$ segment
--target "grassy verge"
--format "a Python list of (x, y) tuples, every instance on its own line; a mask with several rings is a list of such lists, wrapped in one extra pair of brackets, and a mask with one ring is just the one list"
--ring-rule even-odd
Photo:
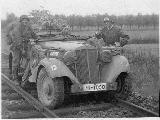
[(131, 70), (132, 86), (133, 86), (132, 93), (129, 99), (127, 100), (133, 103), (142, 107), (158, 113), (159, 111), (159, 90), (160, 86), (159, 73), (159, 59), (158, 48), (157, 44), (146, 44), (140, 45), (132, 44), (134, 45), (129, 45), (123, 49), (123, 55), (127, 57), (129, 61)]
[(133, 76), (133, 91), (137, 92), (145, 96), (153, 96), (157, 98), (158, 98), (159, 94), (160, 81), (159, 80), (159, 60), (158, 55), (155, 55), (150, 52), (145, 52), (145, 51), (141, 49), (137, 50), (136, 51), (131, 48), (127, 47), (129, 48), (124, 49), (123, 53), (128, 59), (131, 66), (131, 72)]
[(147, 38), (143, 39), (141, 38), (137, 38), (139, 39), (134, 38), (134, 39), (129, 40), (128, 44), (152, 44), (159, 43), (159, 40), (155, 38), (149, 38), (151, 39)]
[(130, 38), (129, 43), (132, 44), (145, 44), (154, 43), (158, 43), (159, 41), (159, 30), (147, 30), (143, 31), (138, 30), (134, 31), (126, 31), (124, 32), (130, 36)]

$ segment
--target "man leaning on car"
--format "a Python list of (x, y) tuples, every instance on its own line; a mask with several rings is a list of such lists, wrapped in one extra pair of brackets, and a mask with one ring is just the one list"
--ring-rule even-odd
[[(13, 63), (12, 74), (12, 78), (15, 83), (15, 84), (19, 85), (19, 82), (17, 78), (18, 78), (18, 69), (20, 62), (21, 57), (24, 51), (27, 55), (28, 55), (28, 44), (27, 44), (24, 45), (24, 49), (22, 43), (25, 41), (27, 42), (25, 43), (27, 43), (28, 40), (32, 38), (34, 39), (38, 37), (36, 35), (33, 31), (29, 23), (30, 20), (27, 15), (22, 15), (21, 17), (20, 15), (20, 19), (19, 22), (15, 22), (15, 23), (9, 25), (7, 31), (7, 38), (8, 42), (7, 40), (8, 45), (10, 45), (10, 50), (12, 51), (13, 55)], [(30, 56), (28, 56), (26, 56), (28, 57)], [(26, 58), (28, 59), (30, 58)]]

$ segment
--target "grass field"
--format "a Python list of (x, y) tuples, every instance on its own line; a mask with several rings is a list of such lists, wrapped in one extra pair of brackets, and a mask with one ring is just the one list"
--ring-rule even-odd
[(131, 74), (133, 78), (133, 90), (145, 96), (152, 96), (158, 98), (159, 96), (159, 90), (160, 86), (159, 73), (160, 68), (159, 67), (159, 55), (158, 44), (136, 44), (132, 44), (124, 47), (124, 53), (123, 53), (128, 59), (131, 66)]
[(146, 57), (148, 55), (152, 55), (150, 54), (157, 56), (158, 58), (159, 54), (159, 50), (158, 52), (159, 46), (159, 44), (127, 44), (129, 45), (125, 45), (124, 48), (124, 49), (129, 50), (133, 52), (141, 54), (145, 53)]
[(130, 37), (132, 39), (139, 39), (143, 40), (148, 39), (146, 40), (153, 39), (157, 39), (158, 41), (159, 35), (159, 31), (158, 30), (154, 30), (140, 31), (136, 30), (138, 31), (125, 31), (125, 33), (127, 33)]

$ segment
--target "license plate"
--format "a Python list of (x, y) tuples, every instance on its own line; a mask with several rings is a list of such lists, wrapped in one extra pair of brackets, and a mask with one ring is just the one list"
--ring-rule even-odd
[(107, 86), (106, 83), (100, 83), (96, 84), (84, 84), (83, 87), (83, 91), (101, 91), (106, 90)]

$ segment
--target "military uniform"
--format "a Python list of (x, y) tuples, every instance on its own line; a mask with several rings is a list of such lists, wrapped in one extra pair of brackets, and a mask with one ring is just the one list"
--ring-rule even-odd
[[(114, 25), (114, 22), (107, 17), (105, 17), (104, 20), (105, 26), (100, 30), (101, 31), (95, 34), (95, 35), (97, 39), (99, 39), (103, 38), (104, 41), (106, 46), (113, 45), (115, 45), (116, 42), (119, 42), (120, 44), (120, 46), (125, 46), (123, 45), (127, 44), (129, 37), (129, 36), (124, 34), (118, 26)], [(121, 39), (122, 38), (124, 39)]]
[[(106, 26), (100, 30), (100, 31), (97, 36), (100, 38), (103, 38), (104, 41), (106, 46), (110, 45), (114, 45), (116, 41), (117, 42), (121, 42), (119, 43), (122, 45), (121, 43), (122, 43), (121, 38), (124, 38), (129, 39), (129, 36), (125, 34), (121, 31), (121, 29), (116, 26), (112, 24), (110, 27)], [(123, 39), (123, 44), (125, 44), (124, 41)]]
[(27, 43), (28, 40), (32, 38), (36, 38), (36, 36), (32, 29), (30, 25), (28, 24), (25, 26), (21, 24), (23, 23), (17, 22), (19, 23), (14, 23), (9, 25), (7, 32), (8, 42), (7, 42), (10, 46), (10, 50), (12, 51), (13, 57), (13, 67), (12, 71), (13, 71), (12, 73), (14, 77), (16, 79), (15, 77), (18, 77), (17, 72), (19, 65), (22, 54), (22, 53), (27, 55), (25, 56), (28, 57), (29, 60), (29, 55), (28, 51), (29, 47)]

